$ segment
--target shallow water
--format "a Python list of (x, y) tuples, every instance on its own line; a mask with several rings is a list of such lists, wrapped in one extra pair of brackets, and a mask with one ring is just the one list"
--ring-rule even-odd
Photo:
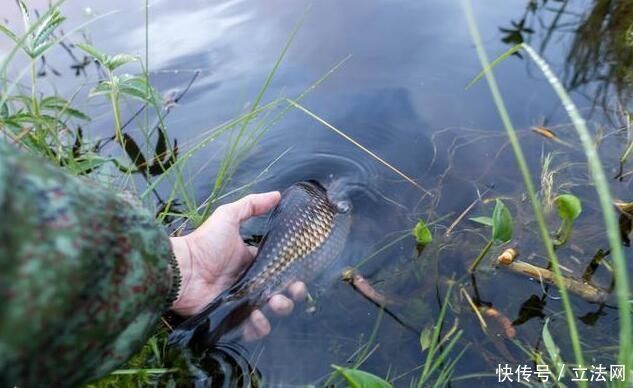
[[(428, 195), (309, 116), (295, 109), (275, 123), (239, 167), (229, 189), (257, 180), (253, 191), (280, 190), (298, 180), (312, 178), (327, 182), (343, 180), (353, 185), (354, 225), (342, 262), (353, 264), (395, 241), (363, 264), (358, 270), (382, 291), (403, 302), (392, 311), (418, 329), (434, 324), (449, 278), (458, 278), (472, 297), (475, 292), (465, 270), (484, 244), (488, 230), (464, 219), (447, 238), (443, 234), (461, 212), (487, 188), (486, 198), (503, 197), (515, 216), (515, 244), (520, 247), (522, 259), (542, 264), (544, 253), (528, 203), (524, 198), (524, 187), (487, 86), (483, 80), (465, 91), (465, 86), (480, 70), (460, 1), (318, 1), (238, 1), (177, 3), (165, 1), (151, 2), (149, 25), (149, 62), (152, 80), (161, 93), (184, 88), (197, 72), (194, 84), (165, 120), (171, 136), (183, 143), (248, 110), (296, 24), (302, 24), (266, 93), (265, 102), (280, 96), (296, 97), (345, 58), (350, 57), (300, 103), (390, 163), (433, 194)], [(291, 317), (273, 320), (273, 333), (262, 341), (245, 345), (246, 355), (270, 386), (320, 385), (332, 370), (330, 364), (346, 365), (359, 347), (369, 341), (377, 347), (361, 368), (381, 376), (401, 376), (394, 385), (407, 386), (425, 360), (417, 337), (339, 280), (333, 270), (320, 285), (314, 287), (317, 311), (309, 314), (301, 303)], [(563, 265), (579, 277), (598, 248), (606, 249), (595, 193), (588, 180), (579, 143), (558, 100), (538, 68), (524, 57), (512, 56), (494, 71), (537, 182), (543, 155), (554, 151), (555, 185), (558, 192), (572, 192), (583, 199), (583, 212), (569, 244), (558, 251)], [(529, 12), (524, 1), (478, 1), (474, 10), (488, 54), (493, 58), (509, 48), (510, 29), (524, 17), (532, 33), (523, 31), (524, 37), (545, 56), (567, 85), (584, 71), (568, 59), (577, 26), (593, 5), (593, 1), (545, 2)], [(540, 283), (490, 268), (489, 262), (477, 277), (478, 294), (514, 321), (523, 302), (544, 300), (542, 312), (517, 328), (517, 338), (527, 347), (538, 346), (545, 316), (551, 319), (550, 328), (566, 359), (572, 360), (561, 304), (553, 287), (545, 294)], [(499, 334), (485, 334), (456, 288), (445, 325), (448, 330), (456, 318), (464, 332), (457, 348), (469, 346), (457, 364), (454, 377), (479, 373), (480, 377), (455, 381), (454, 386), (497, 383), (496, 364), (529, 364), (523, 351)], [(75, 25), (91, 15), (117, 11), (88, 26), (86, 32), (94, 45), (108, 52), (127, 52), (145, 56), (145, 10), (142, 4), (115, 0), (97, 5), (87, 1), (68, 1), (65, 13)], [(595, 132), (601, 127), (608, 134), (600, 148), (609, 177), (614, 175), (626, 139), (606, 117), (603, 106), (616, 107), (613, 91), (620, 85), (590, 80), (574, 89), (573, 96)], [(571, 296), (586, 349), (617, 345), (617, 311), (607, 306), (595, 313), (598, 307)], [(191, 177), (191, 186), (200, 202), (210, 194), (227, 139), (222, 138), (201, 150), (188, 162), (186, 175)], [(76, 79), (68, 67), (74, 60), (60, 50), (46, 59), (64, 75), (44, 77), (63, 93), (70, 93), (85, 81), (80, 97), (98, 78), (94, 69)], [(435, 241), (417, 256), (413, 237), (405, 237), (420, 218), (433, 222)], [(93, 136), (111, 135), (108, 107), (95, 99), (85, 102), (84, 108), (98, 116), (91, 128)], [(535, 125), (548, 125), (572, 148), (548, 140), (529, 131)], [(612, 182), (614, 196), (630, 201), (630, 179)], [(590, 362), (610, 365), (612, 353), (595, 351)], [(478, 203), (469, 216), (490, 214), (493, 205)], [(607, 288), (610, 274), (601, 268), (593, 281)], [(245, 225), (244, 234), (261, 234), (261, 222)], [(593, 99), (604, 85), (609, 85), (604, 104)], [(18, 20), (15, 7), (6, 7), (10, 25)], [(558, 226), (554, 214), (549, 218), (552, 231)], [(256, 177), (281, 155), (260, 180)], [(123, 109), (128, 117), (136, 108), (132, 105)], [(488, 259), (503, 250), (495, 247)], [(159, 190), (168, 196), (167, 185)]]

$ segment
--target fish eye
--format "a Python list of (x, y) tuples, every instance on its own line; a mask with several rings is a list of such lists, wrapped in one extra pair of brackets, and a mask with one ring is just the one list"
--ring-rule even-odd
[(340, 213), (344, 214), (350, 212), (352, 208), (352, 205), (350, 201), (343, 200), (341, 201), (337, 201), (335, 204), (336, 209), (338, 213)]

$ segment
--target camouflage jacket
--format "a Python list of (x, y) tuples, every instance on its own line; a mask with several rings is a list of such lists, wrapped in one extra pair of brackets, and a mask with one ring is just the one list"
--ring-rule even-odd
[(117, 367), (139, 349), (153, 329), (159, 317), (172, 302), (178, 286), (178, 272), (173, 262), (169, 239), (162, 227), (155, 222), (151, 214), (115, 192), (86, 179), (66, 174), (63, 170), (29, 154), (16, 150), (0, 140), (0, 387), (71, 386), (102, 376)]

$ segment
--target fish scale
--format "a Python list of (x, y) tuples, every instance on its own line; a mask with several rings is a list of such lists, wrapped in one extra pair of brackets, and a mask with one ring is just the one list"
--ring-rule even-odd
[(200, 313), (184, 322), (173, 331), (169, 338), (169, 343), (201, 350), (214, 345), (220, 340), (235, 332), (254, 310), (262, 307), (272, 295), (282, 292), (292, 283), (296, 281), (308, 282), (312, 280), (336, 259), (342, 251), (351, 223), (351, 216), (348, 206), (340, 206), (329, 199), (325, 188), (316, 181), (304, 181), (292, 185), (282, 193), (282, 198), (270, 217), (268, 228), (252, 265), (231, 288), (219, 295)]

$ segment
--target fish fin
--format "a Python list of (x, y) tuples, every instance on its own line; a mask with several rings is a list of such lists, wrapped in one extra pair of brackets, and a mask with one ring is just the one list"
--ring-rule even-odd
[(208, 318), (224, 301), (226, 295), (222, 294), (217, 297), (199, 313), (189, 318), (175, 328), (170, 334), (168, 338), (168, 345), (176, 345), (180, 347), (184, 347), (188, 346), (195, 332), (200, 327), (209, 325)]
[(259, 305), (257, 297), (247, 297), (232, 299), (232, 289), (226, 291), (215, 299), (202, 311), (179, 325), (170, 335), (168, 339), (168, 345), (176, 345), (182, 348), (198, 349), (202, 350), (213, 346), (221, 339), (242, 325)]
[(219, 340), (228, 341), (234, 340), (230, 335), (242, 328), (242, 324), (247, 321), (253, 311), (260, 307), (257, 298), (247, 297), (225, 301), (212, 312), (206, 318), (202, 323), (195, 328), (189, 341), (189, 347), (197, 351), (204, 350), (217, 344)]

